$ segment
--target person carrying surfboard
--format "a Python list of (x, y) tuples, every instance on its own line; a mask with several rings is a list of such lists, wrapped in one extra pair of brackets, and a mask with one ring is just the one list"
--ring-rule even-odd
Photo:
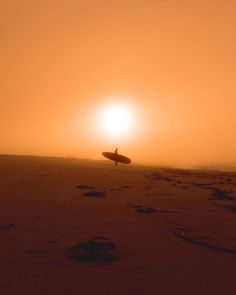
[[(118, 148), (116, 148), (114, 153), (117, 155), (118, 153)], [(118, 162), (116, 160), (115, 163), (116, 167), (118, 164)]]
[(103, 152), (102, 155), (110, 160), (114, 161), (115, 165), (118, 165), (118, 163), (128, 164), (131, 163), (131, 159), (118, 153), (118, 148), (116, 148), (114, 152)]

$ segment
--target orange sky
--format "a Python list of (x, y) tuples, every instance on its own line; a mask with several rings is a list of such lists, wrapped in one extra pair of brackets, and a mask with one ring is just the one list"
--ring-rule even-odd
[[(185, 166), (194, 165), (236, 165), (236, 92), (235, 88), (236, 72), (236, 1), (232, 0), (57, 0), (0, 0), (1, 72), (0, 103), (0, 153), (72, 156), (83, 158), (101, 159), (101, 151), (112, 150), (117, 144), (122, 152), (130, 156), (138, 163)], [(136, 123), (134, 131), (129, 137), (117, 140), (107, 138), (99, 130), (94, 115), (101, 104), (112, 102), (117, 96), (134, 108), (136, 115)]]

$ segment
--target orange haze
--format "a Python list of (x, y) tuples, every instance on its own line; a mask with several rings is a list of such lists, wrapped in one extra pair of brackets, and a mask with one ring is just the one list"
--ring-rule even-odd
[[(102, 150), (113, 150), (117, 145), (122, 152), (130, 156), (138, 163), (182, 166), (217, 165), (236, 165), (236, 92), (235, 88), (236, 68), (236, 2), (231, 0), (73, 0), (0, 0), (1, 32), (0, 143), (0, 153), (67, 156), (100, 159)], [(134, 133), (123, 139), (116, 140), (107, 138), (100, 132), (95, 119), (96, 110), (103, 104), (112, 101), (117, 96), (134, 108), (136, 116)]]

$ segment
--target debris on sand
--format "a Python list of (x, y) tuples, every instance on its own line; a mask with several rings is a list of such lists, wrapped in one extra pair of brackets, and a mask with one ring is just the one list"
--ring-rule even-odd
[(16, 225), (13, 223), (9, 223), (11, 224), (0, 224), (0, 230), (4, 230), (9, 229), (14, 227)]
[(92, 197), (99, 198), (104, 197), (106, 196), (106, 192), (102, 191), (90, 191), (85, 193), (84, 192), (83, 196)]
[(77, 185), (77, 188), (82, 189), (96, 189), (96, 187), (85, 185)]
[(114, 243), (108, 239), (104, 237), (93, 237), (92, 239), (87, 242), (82, 242), (72, 247), (67, 250), (67, 255), (69, 259), (72, 259), (78, 262), (84, 262), (88, 263), (97, 262), (114, 262), (116, 259), (115, 251), (116, 253), (116, 248)]

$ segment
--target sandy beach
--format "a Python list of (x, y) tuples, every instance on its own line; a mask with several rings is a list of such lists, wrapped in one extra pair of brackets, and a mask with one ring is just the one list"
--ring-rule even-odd
[[(17, 156), (0, 156), (0, 194), (1, 198), (0, 217), (0, 269), (1, 273), (0, 284), (1, 294), (188, 294), (234, 294), (236, 290), (235, 282), (236, 260), (236, 217), (235, 212), (236, 200), (236, 173), (169, 169), (150, 167), (115, 165), (108, 161), (96, 161), (69, 159)], [(107, 261), (99, 254), (90, 261), (83, 261), (84, 252), (77, 252), (83, 259), (74, 259), (70, 252), (72, 248), (97, 238), (106, 244), (108, 240), (114, 246), (111, 250), (113, 259)]]

